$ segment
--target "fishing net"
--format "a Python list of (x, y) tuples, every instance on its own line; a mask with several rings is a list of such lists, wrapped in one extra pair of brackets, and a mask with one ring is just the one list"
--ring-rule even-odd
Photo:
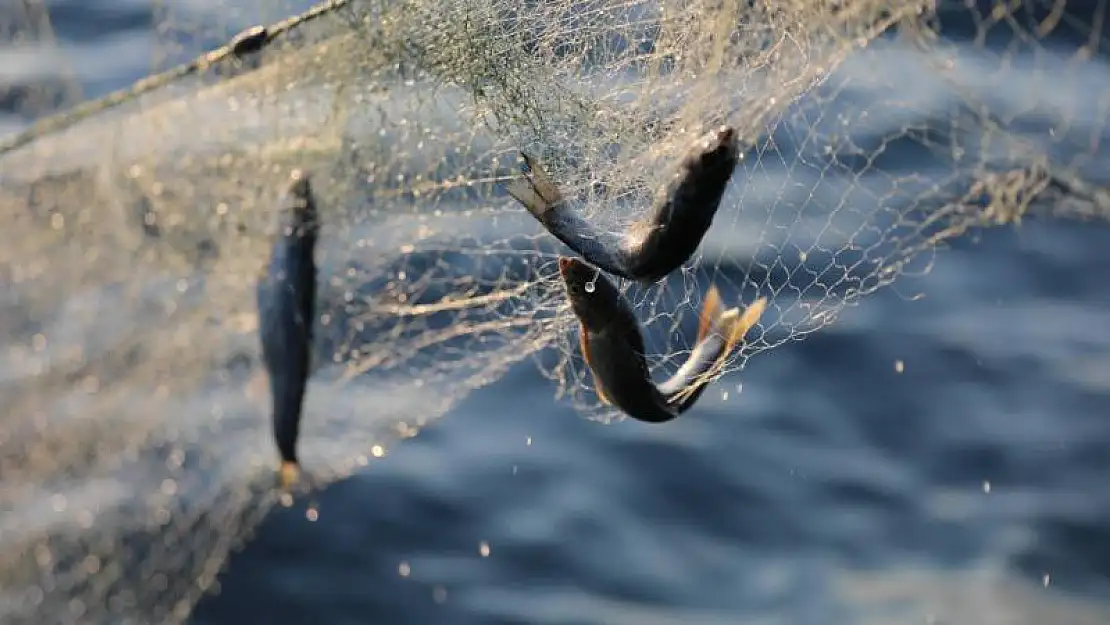
[[(756, 355), (820, 329), (861, 296), (928, 269), (938, 249), (971, 230), (1017, 223), (1027, 214), (1101, 219), (1110, 207), (1097, 155), (1110, 101), (1110, 84), (1098, 71), (1105, 2), (944, 3), (855, 0), (715, 0), (506, 2), (502, 0), (335, 1), (310, 9), (290, 3), (242, 3), (239, 12), (202, 3), (156, 3), (152, 76), (120, 92), (80, 104), (68, 58), (52, 41), (48, 11), (30, 2), (9, 3), (0, 13), (0, 31), (6, 35), (0, 99), (15, 115), (0, 146), (0, 299), (2, 424), (0, 428), (0, 614), (4, 623), (180, 623), (214, 581), (227, 555), (277, 500), (264, 376), (260, 371), (254, 289), (274, 235), (274, 214), (293, 168), (310, 172), (322, 221), (316, 345), (300, 446), (306, 470), (321, 484), (358, 469), (515, 365), (537, 366), (552, 382), (552, 397), (599, 421), (616, 416), (598, 402), (577, 350), (576, 324), (566, 304), (555, 260), (561, 248), (502, 188), (519, 170), (520, 149), (538, 158), (579, 210), (601, 227), (620, 232), (645, 211), (681, 156), (706, 129), (730, 123), (742, 139), (743, 156), (706, 240), (683, 269), (657, 285), (621, 285), (642, 321), (656, 379), (678, 368), (692, 347), (700, 305), (711, 283), (731, 306), (767, 296), (770, 307), (726, 369), (734, 373)], [(254, 21), (271, 25), (228, 39)], [(231, 43), (205, 52), (214, 36)]]

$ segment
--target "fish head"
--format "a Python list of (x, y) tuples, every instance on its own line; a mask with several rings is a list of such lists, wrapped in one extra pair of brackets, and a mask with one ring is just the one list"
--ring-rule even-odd
[(577, 258), (560, 257), (558, 262), (560, 272), (570, 304), (577, 318), (587, 330), (596, 331), (600, 330), (615, 320), (621, 318), (621, 295), (616, 286), (595, 267)]

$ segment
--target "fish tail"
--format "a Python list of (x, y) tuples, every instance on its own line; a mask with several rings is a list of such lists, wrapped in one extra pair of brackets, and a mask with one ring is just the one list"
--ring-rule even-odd
[(700, 314), (697, 343), (688, 361), (678, 375), (682, 375), (666, 385), (674, 391), (667, 396), (668, 402), (681, 413), (689, 409), (697, 400), (712, 379), (719, 374), (728, 358), (742, 343), (745, 336), (759, 320), (766, 308), (767, 300), (762, 296), (742, 312), (737, 307), (722, 311), (721, 297), (714, 285), (707, 295)]
[(271, 424), (273, 440), (278, 453), (278, 458), (285, 464), (297, 465), (297, 447), (307, 387), (308, 373), (308, 353), (305, 345), (287, 332), (278, 338), (287, 342), (280, 344), (284, 351), (269, 356), (267, 364), (270, 380), (271, 402)]
[(540, 165), (527, 155), (522, 153), (525, 164), (524, 175), (506, 184), (506, 191), (527, 209), (544, 227), (551, 234), (587, 261), (608, 273), (627, 279), (636, 279), (630, 267), (626, 249), (621, 236), (599, 228), (581, 215), (565, 202), (563, 194)]
[(718, 289), (713, 284), (709, 290), (703, 303), (699, 316), (699, 323), (696, 343), (699, 343), (703, 341), (713, 327), (718, 325), (724, 314), (722, 311), (723, 305)]
[(525, 179), (516, 179), (506, 185), (506, 191), (536, 217), (540, 217), (551, 208), (536, 191), (530, 182)]
[(740, 345), (746, 335), (759, 320), (766, 308), (767, 299), (762, 296), (745, 309), (742, 314), (735, 308), (731, 309), (720, 315), (717, 325), (725, 339), (725, 346), (722, 352), (721, 358), (725, 358)]
[(295, 461), (283, 461), (280, 465), (278, 471), (279, 486), (283, 490), (289, 490), (298, 482), (301, 472), (299, 464)]
[(516, 179), (506, 185), (506, 191), (529, 210), (536, 218), (541, 218), (554, 207), (562, 202), (563, 198), (562, 194), (541, 166), (527, 155), (522, 153), (526, 168), (523, 178)]
[(522, 154), (525, 161), (526, 165), (531, 173), (537, 193), (547, 201), (551, 205), (557, 204), (563, 200), (563, 196), (558, 187), (551, 179), (542, 166), (526, 155)]

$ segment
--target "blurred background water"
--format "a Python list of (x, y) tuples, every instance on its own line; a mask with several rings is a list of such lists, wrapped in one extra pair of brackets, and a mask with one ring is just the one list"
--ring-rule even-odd
[[(827, 329), (754, 360), (748, 370), (721, 380), (689, 415), (667, 425), (589, 423), (553, 400), (552, 386), (527, 361), (410, 440), (396, 445), (384, 461), (326, 490), (313, 523), (299, 506), (274, 512), (221, 579), (221, 593), (202, 602), (192, 622), (199, 624), (471, 624), (830, 623), (1110, 624), (1110, 323), (1110, 249), (1106, 226), (1034, 220), (958, 243), (940, 255), (931, 273), (870, 296)], [(50, 4), (53, 28), (87, 98), (125, 85), (152, 69), (154, 34), (149, 0), (56, 0)], [(246, 10), (229, 16), (212, 0), (174, 4), (174, 12), (211, 27), (213, 38), (184, 44), (183, 57), (252, 23), (280, 16)], [(30, 59), (7, 55), (3, 72), (8, 78), (37, 71)]]

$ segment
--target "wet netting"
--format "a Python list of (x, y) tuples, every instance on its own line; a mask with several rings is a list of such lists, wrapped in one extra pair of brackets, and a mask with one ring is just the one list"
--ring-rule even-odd
[[(1019, 223), (1025, 215), (1100, 220), (1110, 212), (1100, 141), (1110, 114), (1110, 84), (1100, 58), (1107, 1), (901, 2), (862, 0), (453, 0), (335, 1), (312, 8), (271, 2), (265, 28), (248, 30), (230, 6), (215, 21), (190, 17), (167, 1), (151, 4), (157, 43), (149, 77), (120, 92), (84, 102), (42, 5), (23, 0), (0, 7), (4, 68), (0, 73), (0, 99), (19, 121), (0, 141), (0, 330), (0, 622), (11, 624), (181, 622), (267, 509), (287, 496), (276, 492), (266, 379), (260, 364), (255, 289), (276, 233), (275, 213), (294, 169), (310, 173), (321, 223), (313, 363), (301, 439), (301, 463), (318, 484), (347, 475), (514, 366), (537, 366), (551, 381), (551, 398), (601, 422), (619, 415), (597, 401), (555, 261), (564, 248), (503, 189), (520, 171), (520, 150), (539, 159), (573, 205), (600, 228), (619, 232), (645, 213), (680, 158), (701, 134), (724, 123), (736, 128), (743, 154), (709, 233), (692, 259), (660, 284), (621, 284), (641, 320), (656, 379), (679, 368), (696, 340), (698, 310), (712, 284), (730, 307), (769, 298), (761, 322), (727, 363), (727, 373), (833, 322), (847, 305), (908, 275), (922, 275), (948, 242), (973, 230)], [(196, 44), (207, 36), (231, 42), (206, 53)], [(728, 398), (743, 412), (743, 394)]]

